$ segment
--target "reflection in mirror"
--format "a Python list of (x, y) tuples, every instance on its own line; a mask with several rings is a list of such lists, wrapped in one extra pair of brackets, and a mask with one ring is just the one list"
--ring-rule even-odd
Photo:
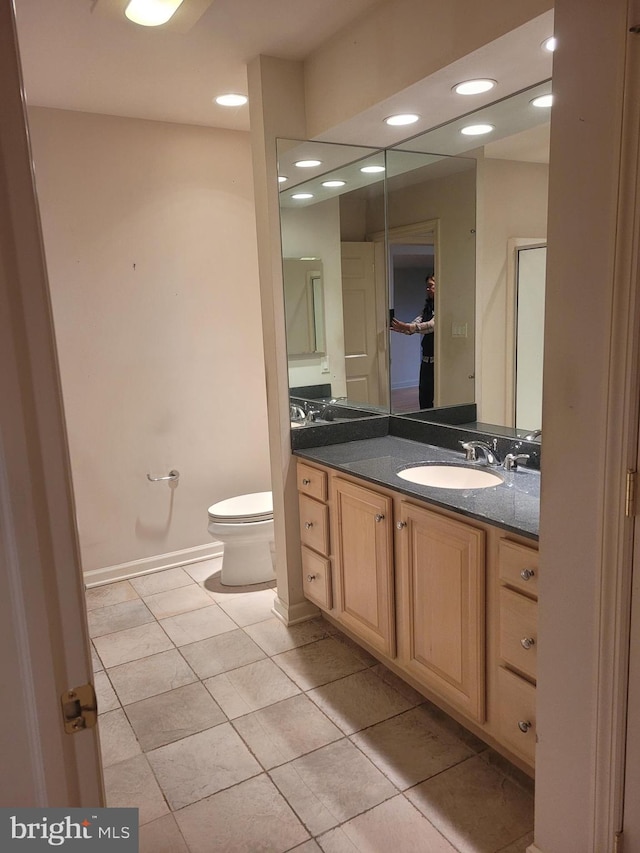
[(319, 258), (284, 258), (283, 263), (283, 272), (285, 299), (287, 347), (289, 357), (325, 355), (325, 331), (324, 304), (321, 263)]
[(516, 342), (515, 425), (516, 429), (528, 431), (541, 429), (542, 413), (542, 391), (543, 343), (546, 264), (546, 246), (532, 246), (517, 248), (516, 305)]

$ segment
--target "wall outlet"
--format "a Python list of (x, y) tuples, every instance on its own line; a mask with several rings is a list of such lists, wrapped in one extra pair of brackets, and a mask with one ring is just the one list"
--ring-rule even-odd
[(468, 334), (468, 327), (467, 323), (452, 323), (452, 337), (457, 338), (467, 338)]
[(329, 361), (327, 357), (325, 357), (321, 359), (321, 373), (324, 374), (328, 374), (330, 371), (329, 365)]

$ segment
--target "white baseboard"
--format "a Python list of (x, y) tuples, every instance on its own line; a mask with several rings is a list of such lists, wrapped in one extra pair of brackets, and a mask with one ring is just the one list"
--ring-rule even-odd
[(86, 589), (118, 580), (122, 580), (140, 576), (205, 560), (213, 559), (222, 555), (224, 545), (220, 542), (213, 542), (208, 544), (124, 563), (88, 571), (83, 574)]
[(543, 853), (543, 851), (533, 843), (529, 847), (528, 845), (526, 853)]
[(286, 604), (276, 595), (272, 612), (276, 616), (287, 626), (310, 620), (318, 615), (320, 611), (314, 604), (306, 600), (297, 604), (290, 606)]

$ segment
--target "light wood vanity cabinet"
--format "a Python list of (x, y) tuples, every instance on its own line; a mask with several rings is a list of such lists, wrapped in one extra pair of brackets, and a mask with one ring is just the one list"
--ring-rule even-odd
[(534, 765), (538, 555), (536, 548), (491, 525), (431, 507), (386, 488), (373, 487), (358, 478), (298, 461), (298, 479), (304, 594), (399, 675), (531, 773)]

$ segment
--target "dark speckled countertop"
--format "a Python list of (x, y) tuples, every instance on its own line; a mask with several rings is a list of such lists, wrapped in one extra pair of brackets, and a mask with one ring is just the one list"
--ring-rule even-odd
[[(323, 446), (294, 450), (294, 455), (361, 478), (374, 484), (390, 488), (398, 492), (488, 523), (533, 539), (538, 539), (540, 487), (540, 471), (521, 467), (511, 472), (498, 467), (466, 462), (462, 453), (408, 439), (389, 435)], [(436, 488), (413, 484), (398, 477), (397, 473), (404, 468), (425, 462), (454, 463), (488, 470), (499, 475), (505, 482), (495, 487), (467, 490)]]

